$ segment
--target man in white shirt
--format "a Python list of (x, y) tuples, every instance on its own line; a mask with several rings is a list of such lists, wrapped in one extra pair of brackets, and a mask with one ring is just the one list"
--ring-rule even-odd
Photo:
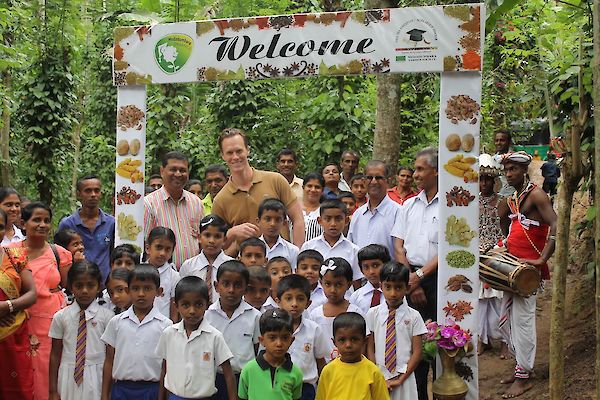
[[(415, 159), (415, 166), (414, 179), (421, 192), (416, 196), (406, 201), (401, 208), (401, 212), (391, 234), (394, 238), (395, 259), (402, 264), (409, 265), (411, 269), (409, 281), (409, 305), (419, 311), (424, 321), (437, 319), (437, 314), (438, 222), (439, 217), (438, 184), (438, 156), (437, 149), (429, 147), (418, 152)], [(423, 360), (415, 371), (419, 400), (427, 400), (427, 377), (429, 369), (429, 364)]]
[(358, 168), (360, 158), (356, 152), (352, 150), (345, 150), (342, 154), (340, 162), (341, 171), (340, 178), (340, 182), (338, 183), (338, 187), (340, 191), (346, 191), (351, 192), (350, 182), (351, 178), (355, 175)]
[(302, 202), (303, 194), (303, 180), (295, 175), (298, 169), (299, 164), (297, 156), (295, 152), (289, 148), (285, 148), (280, 150), (277, 156), (277, 162), (276, 167), (278, 172), (285, 177), (299, 202)]
[(365, 167), (365, 176), (368, 187), (368, 201), (354, 212), (350, 225), (347, 238), (361, 249), (370, 244), (379, 244), (385, 246), (393, 258), (394, 254), (394, 246), (391, 234), (401, 207), (387, 196), (389, 169), (383, 161), (377, 160), (370, 160)]

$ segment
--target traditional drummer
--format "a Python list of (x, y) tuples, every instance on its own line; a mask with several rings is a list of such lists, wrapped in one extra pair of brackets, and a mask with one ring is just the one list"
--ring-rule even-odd
[[(517, 189), (512, 195), (502, 200), (498, 205), (501, 227), (506, 237), (505, 244), (508, 251), (523, 262), (539, 268), (543, 279), (550, 279), (547, 262), (554, 252), (557, 218), (547, 194), (539, 187), (528, 180), (527, 170), (532, 158), (529, 154), (521, 151), (504, 154), (501, 159), (508, 184)], [(501, 382), (511, 385), (502, 398), (514, 398), (531, 389), (530, 376), (533, 370), (536, 351), (536, 323), (535, 318), (536, 296), (524, 297), (505, 291), (503, 299), (500, 323), (505, 338), (511, 351), (515, 355), (516, 363), (514, 375)]]

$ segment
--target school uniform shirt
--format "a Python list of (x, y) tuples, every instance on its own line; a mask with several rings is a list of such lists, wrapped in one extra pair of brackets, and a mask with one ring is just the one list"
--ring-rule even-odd
[[(181, 278), (188, 276), (196, 276), (202, 279), (206, 282), (207, 278), (206, 274), (209, 262), (202, 250), (200, 254), (189, 259), (184, 262), (179, 272)], [(214, 303), (219, 299), (219, 295), (215, 289), (214, 283), (217, 279), (217, 272), (220, 265), (227, 261), (234, 259), (227, 255), (222, 250), (213, 261), (212, 277), (208, 277), (212, 283), (212, 299)]]
[(242, 300), (230, 319), (221, 307), (220, 301), (213, 303), (208, 309), (205, 314), (205, 319), (213, 326), (221, 332), (234, 356), (230, 361), (234, 373), (239, 374), (244, 366), (255, 357), (254, 349), (254, 345), (258, 344), (260, 333), (259, 326), (260, 312), (249, 304)]
[(0, 243), (1, 246), (6, 246), (10, 244), (11, 243), (15, 243), (24, 240), (26, 237), (20, 229), (15, 225), (13, 225), (14, 234), (12, 238), (9, 238), (5, 235)]
[(299, 248), (293, 244), (279, 236), (274, 246), (270, 248), (262, 235), (258, 238), (265, 243), (267, 251), (266, 256), (267, 260), (271, 259), (278, 256), (284, 257), (290, 263), (293, 272), (296, 268), (296, 263), (299, 252)]
[[(328, 317), (324, 316), (322, 304), (311, 311), (309, 319), (315, 322), (322, 329), (323, 333), (327, 340), (326, 343), (329, 349), (327, 356), (325, 359), (328, 363), (338, 357), (338, 351), (333, 342), (333, 322), (336, 317)], [(360, 309), (354, 304), (350, 303), (346, 311), (347, 312), (356, 312), (363, 315)]]
[(393, 260), (394, 252), (393, 239), (391, 233), (400, 212), (400, 205), (393, 201), (386, 195), (380, 203), (375, 208), (371, 208), (368, 201), (354, 212), (348, 231), (348, 239), (355, 244), (361, 249), (370, 244), (379, 244), (386, 247), (390, 253)]
[(104, 333), (101, 338), (104, 343), (111, 346), (115, 349), (112, 376), (114, 380), (157, 382), (160, 380), (162, 361), (152, 350), (156, 348), (160, 337), (165, 328), (172, 325), (172, 321), (166, 317), (154, 306), (141, 322), (134, 312), (134, 306), (111, 319)]
[(103, 289), (99, 301), (98, 299), (98, 304), (102, 307), (106, 309), (114, 312), (115, 311), (115, 307), (111, 300), (110, 296), (107, 289)]
[(279, 308), (279, 306), (275, 301), (272, 296), (269, 296), (265, 302), (262, 306), (260, 310), (261, 315), (266, 311), (276, 308)]
[(375, 291), (378, 291), (380, 294), (380, 304), (385, 302), (382, 290), (379, 288), (376, 289), (368, 280), (365, 285), (358, 289), (352, 294), (350, 298), (350, 302), (358, 306), (363, 314), (366, 314), (371, 307), (372, 298)]
[(320, 282), (317, 282), (317, 286), (311, 291), (311, 295), (310, 297), (311, 303), (307, 309), (306, 311), (310, 314), (311, 311), (321, 305), (327, 302), (327, 300)]
[(361, 279), (363, 275), (359, 268), (357, 255), (359, 248), (346, 238), (342, 234), (334, 245), (330, 246), (324, 238), (323, 233), (317, 237), (303, 244), (300, 250), (301, 251), (312, 249), (320, 252), (324, 259), (332, 257), (341, 257), (348, 261), (353, 271), (353, 280)]
[[(386, 380), (394, 377), (406, 371), (411, 354), (413, 337), (425, 334), (427, 330), (422, 318), (418, 311), (408, 306), (406, 299), (404, 299), (403, 303), (397, 308), (395, 317), (396, 337), (396, 370), (391, 372), (386, 369), (385, 362), (385, 353), (387, 321), (389, 314), (389, 309), (386, 302), (382, 302), (379, 306), (371, 308), (366, 315), (367, 331), (374, 335), (375, 349), (375, 358), (376, 364), (380, 369)], [(418, 399), (416, 381), (414, 381), (414, 374), (410, 374), (412, 375), (399, 387), (392, 392), (392, 399)]]
[(258, 356), (246, 365), (242, 371), (240, 378), (238, 390), (238, 397), (242, 400), (296, 400), (301, 398), (302, 392), (302, 373), (300, 369), (292, 363), (289, 354), (286, 354), (286, 358), (284, 362), (281, 366), (275, 367), (271, 366), (264, 358), (264, 351), (261, 351)]
[[(363, 355), (360, 362), (352, 363), (343, 363), (339, 357), (329, 364), (325, 366), (320, 377), (319, 383), (316, 394), (316, 400), (347, 400), (351, 399), (370, 400), (388, 400), (390, 399), (385, 379), (375, 364), (374, 364)], [(405, 400), (411, 400), (416, 399), (416, 397), (410, 397)]]
[(74, 376), (76, 357), (77, 340), (81, 307), (75, 302), (67, 307), (58, 311), (53, 317), (48, 336), (54, 339), (62, 339), (62, 351), (60, 364), (58, 372), (58, 392), (62, 400), (101, 399), (102, 374), (106, 348), (101, 337), (114, 313), (100, 306), (97, 302), (93, 301), (85, 310), (86, 330), (85, 364), (83, 376), (83, 382), (79, 385), (75, 384)]
[(425, 191), (421, 191), (418, 195), (407, 200), (402, 207), (391, 234), (394, 237), (404, 240), (404, 247), (406, 251), (406, 256), (409, 263), (416, 266), (423, 266), (437, 255), (438, 247), (438, 221), (439, 203), (438, 194), (428, 203)]
[(309, 319), (302, 317), (301, 323), (293, 334), (294, 340), (288, 350), (293, 364), (297, 366), (301, 369), (303, 376), (303, 382), (315, 385), (318, 379), (318, 372), (316, 360), (322, 358), (327, 359), (330, 347), (327, 343), (332, 341), (326, 337), (317, 323)]
[(180, 279), (180, 274), (175, 269), (174, 265), (168, 262), (158, 269), (160, 277), (160, 286), (163, 290), (162, 295), (155, 297), (154, 303), (154, 307), (158, 309), (165, 317), (170, 318), (170, 307), (171, 301), (174, 297), (175, 293), (175, 288)]
[(184, 325), (183, 321), (166, 328), (160, 337), (156, 350), (156, 355), (166, 361), (166, 375), (164, 379), (164, 385), (167, 390), (177, 396), (185, 398), (205, 398), (210, 397), (216, 393), (215, 381), (217, 367), (226, 361), (231, 359), (233, 355), (228, 347), (222, 334), (215, 328), (204, 318), (197, 329), (188, 337)]

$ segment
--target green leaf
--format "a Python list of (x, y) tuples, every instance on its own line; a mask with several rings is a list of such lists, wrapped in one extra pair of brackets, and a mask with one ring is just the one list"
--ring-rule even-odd
[(596, 206), (591, 206), (587, 209), (586, 214), (586, 220), (591, 222), (592, 221), (596, 218)]
[(489, 32), (493, 30), (496, 24), (497, 20), (507, 13), (521, 2), (518, 0), (504, 0), (500, 6), (486, 18), (485, 28)]

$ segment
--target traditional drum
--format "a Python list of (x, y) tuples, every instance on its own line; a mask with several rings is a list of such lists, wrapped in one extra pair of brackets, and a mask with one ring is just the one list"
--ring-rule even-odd
[(481, 252), (480, 256), (479, 271), (479, 275), (481, 280), (487, 283), (493, 288), (498, 290), (512, 292), (524, 297), (532, 296), (538, 289), (541, 282), (541, 275), (537, 268), (521, 262), (517, 258), (506, 251), (506, 249), (494, 249), (485, 253)]

